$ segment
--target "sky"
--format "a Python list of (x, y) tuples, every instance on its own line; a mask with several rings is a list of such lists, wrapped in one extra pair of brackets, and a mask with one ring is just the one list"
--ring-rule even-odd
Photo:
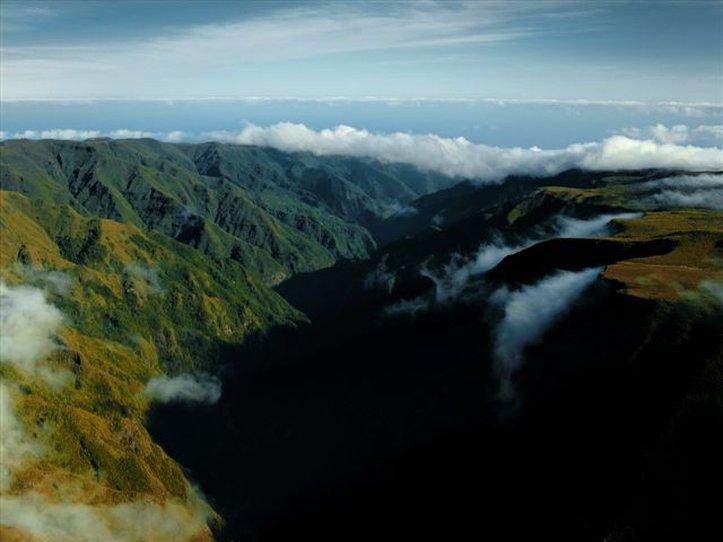
[(241, 130), (246, 124), (302, 123), (317, 130), (344, 124), (374, 131), (428, 133), (497, 145), (556, 146), (601, 139), (626, 130), (641, 133), (657, 125), (695, 127), (723, 125), (723, 2), (587, 2), (583, 1), (517, 2), (319, 2), (187, 1), (1, 0), (0, 7), (0, 129), (5, 135), (63, 129), (106, 132), (123, 129), (167, 134), (174, 131), (199, 134), (221, 130)]
[(2, 0), (2, 99), (7, 100), (30, 99), (133, 99), (247, 97), (319, 97), (470, 98), (562, 99), (721, 102), (723, 4), (716, 2), (325, 2), (138, 1), (106, 2), (89, 0), (29, 1)]

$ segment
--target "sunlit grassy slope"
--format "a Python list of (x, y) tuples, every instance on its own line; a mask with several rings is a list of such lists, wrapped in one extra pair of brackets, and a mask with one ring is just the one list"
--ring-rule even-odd
[(675, 243), (675, 248), (665, 254), (619, 261), (606, 267), (604, 277), (618, 281), (622, 284), (626, 293), (638, 297), (663, 300), (690, 300), (708, 297), (712, 295), (706, 288), (707, 284), (723, 281), (723, 213), (716, 210), (694, 209), (649, 209), (641, 202), (640, 189), (630, 183), (627, 177), (606, 178), (606, 186), (591, 189), (560, 187), (548, 187), (543, 189), (552, 196), (576, 204), (596, 204), (624, 210), (641, 211), (641, 218), (616, 221), (616, 232), (610, 239), (628, 242), (636, 242), (667, 239)]
[(142, 393), (147, 380), (158, 373), (210, 368), (227, 349), (278, 324), (292, 324), (303, 317), (236, 260), (215, 261), (201, 251), (152, 231), (144, 231), (135, 225), (81, 214), (68, 205), (30, 199), (16, 192), (0, 191), (0, 275), (10, 285), (22, 283), (45, 288), (50, 302), (63, 312), (64, 323), (58, 337), (59, 347), (33, 371), (24, 371), (11, 364), (0, 364), (3, 381), (22, 391), (14, 406), (25, 427), (34, 428), (33, 439), (44, 451), (36, 461), (26, 461), (14, 477), (9, 495), (42, 494), (45, 498), (99, 506), (128, 502), (178, 503), (192, 511), (196, 500), (180, 467), (153, 442), (142, 423), (149, 403)]

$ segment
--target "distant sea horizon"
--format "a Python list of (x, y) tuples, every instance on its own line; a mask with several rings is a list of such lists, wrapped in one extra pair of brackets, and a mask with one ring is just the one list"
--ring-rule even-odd
[[(257, 99), (163, 100), (111, 100), (5, 101), (0, 104), (1, 129), (6, 139), (23, 132), (64, 129), (93, 130), (105, 133), (118, 130), (134, 130), (161, 133), (180, 131), (190, 134), (240, 130), (249, 124), (266, 126), (281, 122), (301, 123), (315, 130), (344, 125), (377, 133), (403, 132), (465, 138), (471, 142), (504, 147), (525, 147), (558, 148), (577, 143), (602, 140), (613, 135), (637, 130), (644, 134), (646, 129), (659, 124), (670, 127), (684, 125), (693, 128), (704, 125), (720, 125), (722, 107), (710, 104), (680, 104), (672, 103), (642, 104), (634, 102), (530, 101), (475, 99), (444, 100), (344, 99), (261, 98)], [(719, 140), (699, 142), (709, 146), (721, 145)]]

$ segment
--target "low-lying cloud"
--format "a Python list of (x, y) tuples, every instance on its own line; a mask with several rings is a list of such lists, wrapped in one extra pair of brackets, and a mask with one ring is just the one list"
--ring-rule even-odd
[(272, 147), (287, 151), (305, 151), (320, 155), (344, 155), (373, 158), (385, 162), (400, 162), (412, 164), (423, 170), (436, 171), (450, 176), (474, 179), (483, 182), (498, 182), (511, 174), (552, 175), (571, 168), (594, 170), (624, 170), (654, 168), (701, 170), (719, 169), (723, 161), (723, 153), (720, 149), (678, 145), (647, 140), (632, 139), (624, 136), (614, 136), (597, 143), (574, 144), (563, 149), (545, 150), (538, 148), (502, 148), (473, 143), (464, 138), (444, 138), (433, 134), (421, 135), (403, 133), (379, 134), (342, 125), (335, 128), (316, 131), (301, 124), (280, 123), (267, 127), (249, 125), (238, 133), (214, 132), (214, 139), (235, 143)]
[(429, 306), (426, 300), (420, 297), (407, 300), (404, 299), (388, 306), (384, 310), (384, 314), (388, 316), (394, 316), (407, 315), (414, 316), (418, 313), (426, 310)]
[(37, 138), (86, 139), (90, 137), (150, 137), (171, 142), (212, 140), (230, 143), (270, 147), (289, 152), (310, 152), (317, 155), (340, 155), (369, 158), (388, 163), (407, 163), (424, 170), (486, 183), (500, 182), (510, 174), (552, 175), (571, 168), (591, 170), (632, 170), (658, 168), (700, 171), (719, 170), (723, 164), (723, 152), (720, 148), (683, 145), (673, 141), (633, 138), (623, 135), (616, 135), (599, 142), (579, 143), (560, 149), (523, 148), (517, 147), (506, 148), (473, 143), (463, 137), (447, 138), (432, 134), (389, 133), (381, 134), (343, 125), (330, 129), (314, 130), (302, 124), (283, 122), (265, 127), (249, 124), (239, 131), (220, 131), (191, 134), (177, 131), (166, 133), (121, 130), (105, 133), (94, 131), (55, 130), (12, 134), (12, 138)]
[[(192, 494), (188, 503), (171, 500), (162, 503), (140, 498), (117, 504), (90, 504), (83, 502), (73, 502), (73, 498), (85, 496), (74, 486), (58, 486), (64, 501), (59, 502), (27, 488), (19, 491), (12, 485), (16, 475), (37, 461), (48, 461), (52, 440), (52, 428), (35, 424), (30, 429), (20, 415), (17, 403), (23, 396), (16, 384), (3, 380), (0, 384), (0, 509), (2, 513), (2, 524), (16, 529), (24, 535), (39, 541), (103, 541), (129, 542), (137, 540), (179, 540), (208, 539), (210, 535), (207, 525), (210, 509), (201, 496)], [(38, 376), (48, 384), (66, 385), (69, 373), (39, 363), (58, 346), (55, 336), (63, 322), (63, 314), (47, 300), (45, 292), (49, 290), (62, 294), (70, 287), (70, 278), (62, 272), (48, 271), (27, 266), (15, 266), (14, 271), (40, 287), (28, 285), (10, 286), (0, 279), (0, 362), (12, 364), (33, 381)], [(152, 389), (163, 399), (216, 401), (220, 395), (220, 383), (209, 376), (188, 383), (186, 379), (158, 379)], [(141, 272), (144, 279), (152, 282), (153, 276)]]
[(661, 207), (692, 207), (719, 210), (723, 210), (723, 190), (698, 191), (687, 193), (671, 190), (665, 190), (648, 198), (648, 202)]
[(149, 500), (138, 500), (111, 505), (90, 505), (82, 503), (56, 502), (36, 492), (27, 492), (16, 495), (0, 495), (0, 508), (3, 512), (2, 524), (14, 527), (32, 535), (32, 540), (47, 542), (65, 541), (70, 542), (132, 542), (141, 540), (172, 541), (205, 540), (210, 538), (206, 521), (209, 515), (208, 507), (200, 501), (191, 508), (176, 502), (155, 503)]
[(700, 174), (696, 175), (675, 175), (662, 178), (647, 182), (642, 185), (646, 188), (673, 188), (682, 189), (686, 188), (695, 189), (705, 189), (723, 187), (723, 175), (719, 174)]
[(690, 207), (723, 210), (723, 175), (707, 174), (699, 175), (677, 175), (644, 183), (644, 189), (658, 189), (659, 191), (646, 197), (642, 203), (656, 207)]
[(145, 395), (154, 400), (162, 403), (175, 402), (196, 402), (212, 404), (217, 402), (221, 396), (221, 383), (218, 378), (208, 375), (201, 374), (195, 375), (185, 373), (175, 376), (168, 376), (164, 375), (152, 378), (147, 384), (144, 391)]
[(593, 268), (577, 272), (559, 272), (534, 284), (512, 292), (501, 288), (491, 297), (503, 306), (504, 315), (495, 330), (493, 352), (495, 373), (499, 381), (499, 397), (504, 400), (512, 399), (515, 393), (513, 381), (514, 376), (524, 363), (524, 354), (526, 347), (539, 341), (547, 330), (560, 319), (578, 297), (596, 278), (600, 272), (601, 268)]
[(12, 364), (25, 371), (33, 371), (37, 362), (52, 352), (58, 346), (55, 337), (63, 322), (63, 315), (58, 309), (47, 301), (44, 291), (33, 286), (10, 286), (0, 279), (0, 362)]
[(435, 286), (435, 300), (439, 303), (448, 302), (458, 297), (466, 287), (472, 277), (483, 273), (491, 269), (507, 256), (534, 244), (534, 241), (513, 245), (506, 245), (502, 243), (482, 244), (472, 258), (465, 258), (458, 254), (454, 254), (449, 263), (445, 265), (438, 271), (434, 271), (424, 268), (419, 272), (424, 276), (432, 280)]
[(580, 219), (564, 216), (557, 217), (558, 225), (558, 232), (557, 237), (566, 238), (584, 238), (595, 237), (605, 235), (612, 233), (610, 228), (612, 220), (624, 220), (638, 218), (643, 214), (630, 212), (632, 213), (624, 213), (604, 214), (588, 219)]
[(149, 267), (142, 263), (133, 263), (125, 266), (124, 271), (125, 275), (136, 280), (137, 286), (146, 294), (150, 295), (163, 292), (163, 287), (160, 278), (158, 269), (154, 267)]
[(552, 238), (587, 238), (611, 234), (612, 220), (626, 220), (641, 217), (641, 212), (603, 214), (585, 219), (579, 219), (562, 215), (555, 218), (555, 233), (548, 236), (518, 242), (514, 244), (506, 244), (501, 241), (482, 244), (472, 258), (466, 258), (459, 254), (454, 254), (448, 263), (438, 270), (434, 271), (424, 267), (420, 273), (432, 280), (435, 286), (435, 300), (439, 303), (449, 302), (460, 295), (474, 276), (482, 274), (494, 267), (506, 257), (547, 239)]

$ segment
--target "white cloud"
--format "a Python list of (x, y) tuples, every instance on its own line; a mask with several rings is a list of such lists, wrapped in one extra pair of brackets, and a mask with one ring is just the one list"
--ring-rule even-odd
[[(5, 97), (50, 96), (66, 96), (95, 90), (111, 96), (117, 93), (137, 95), (138, 87), (146, 91), (148, 76), (152, 77), (155, 88), (176, 88), (193, 80), (193, 87), (203, 87), (204, 80), (231, 72), (247, 70), (249, 65), (318, 57), (331, 54), (416, 48), (437, 48), (508, 41), (527, 34), (529, 30), (518, 19), (529, 14), (530, 6), (523, 10), (514, 5), (474, 2), (450, 5), (432, 2), (387, 4), (382, 10), (352, 3), (333, 3), (322, 6), (311, 5), (277, 9), (239, 21), (181, 27), (164, 33), (126, 40), (106, 40), (102, 42), (71, 42), (42, 45), (6, 45), (3, 49), (2, 75)], [(210, 88), (219, 85), (215, 78)]]
[[(438, 303), (445, 303), (456, 299), (462, 292), (473, 277), (491, 269), (508, 256), (531, 246), (548, 238), (530, 239), (510, 245), (500, 242), (486, 243), (481, 245), (473, 257), (467, 258), (455, 253), (448, 264), (444, 265), (438, 272), (424, 268), (419, 272), (433, 281), (435, 286), (435, 298)], [(610, 225), (613, 220), (625, 220), (639, 217), (642, 213), (617, 213), (600, 215), (585, 219), (578, 219), (561, 215), (556, 218), (556, 232), (551, 236), (565, 238), (573, 237), (578, 238), (596, 237), (610, 233)]]
[(23, 282), (31, 286), (42, 288), (47, 291), (57, 294), (65, 294), (70, 290), (73, 281), (70, 275), (65, 272), (56, 270), (48, 270), (35, 266), (23, 264), (16, 262), (11, 269), (22, 278)]
[(164, 375), (153, 378), (147, 383), (144, 392), (149, 398), (163, 403), (170, 402), (191, 402), (214, 403), (218, 401), (221, 396), (221, 383), (217, 378), (207, 375), (180, 374), (172, 377)]
[(714, 189), (716, 190), (695, 191), (687, 193), (674, 190), (665, 190), (657, 194), (650, 196), (646, 201), (656, 206), (669, 207), (690, 207), (723, 210), (723, 189)]
[(36, 363), (56, 348), (55, 335), (63, 322), (63, 316), (57, 308), (47, 302), (44, 292), (38, 288), (26, 286), (8, 286), (0, 279), (0, 363), (10, 363), (27, 372), (34, 372)]
[(543, 335), (569, 308), (579, 296), (596, 278), (600, 271), (599, 267), (578, 272), (559, 272), (534, 284), (513, 292), (500, 289), (492, 298), (503, 304), (504, 316), (494, 332), (494, 368), (500, 384), (500, 398), (508, 400), (514, 397), (514, 387), (512, 379), (524, 362), (524, 352), (526, 347), (539, 341)]
[[(186, 503), (170, 500), (159, 502), (141, 498), (118, 504), (90, 504), (72, 501), (73, 497), (83, 496), (76, 486), (63, 484), (55, 487), (63, 498), (58, 502), (27, 488), (10, 492), (15, 474), (35, 461), (47, 459), (51, 440), (50, 429), (42, 424), (34, 424), (30, 431), (19, 415), (15, 403), (21, 396), (12, 384), (2, 381), (0, 387), (0, 523), (16, 528), (26, 538), (43, 542), (94, 542), (98, 540), (113, 542), (130, 542), (138, 540), (205, 540), (211, 538), (207, 523), (211, 510), (201, 496), (193, 492)], [(8, 286), (0, 279), (0, 362), (10, 363), (32, 376), (39, 376), (50, 384), (66, 384), (70, 373), (35, 365), (55, 348), (54, 336), (63, 321), (61, 312), (47, 301), (43, 289), (30, 286)], [(216, 401), (220, 395), (220, 383), (209, 377), (189, 382), (183, 379), (159, 379), (153, 388), (162, 400), (167, 399)], [(16, 266), (15, 271), (47, 288), (62, 292), (68, 288), (68, 277), (60, 272), (38, 270), (27, 266)]]
[(125, 266), (124, 272), (128, 277), (132, 277), (136, 282), (136, 286), (142, 293), (151, 295), (163, 292), (163, 288), (157, 268), (148, 266), (139, 262), (135, 262)]
[(192, 491), (187, 504), (171, 500), (161, 503), (140, 499), (118, 504), (87, 504), (80, 502), (71, 502), (72, 496), (78, 495), (77, 488), (61, 486), (60, 490), (65, 492), (63, 502), (55, 501), (31, 490), (9, 493), (15, 473), (33, 462), (45, 458), (48, 450), (44, 442), (39, 437), (46, 428), (36, 425), (30, 433), (18, 416), (14, 403), (14, 389), (4, 382), (0, 382), (0, 493), (1, 523), (15, 528), (39, 542), (93, 542), (101, 540), (111, 542), (130, 542), (138, 540), (156, 540), (161, 541), (207, 539), (209, 532), (206, 523), (210, 515), (210, 509), (200, 494)]
[(459, 254), (454, 254), (449, 263), (445, 265), (437, 272), (424, 268), (419, 272), (424, 276), (431, 279), (435, 286), (435, 298), (438, 303), (446, 303), (458, 297), (473, 276), (486, 272), (507, 256), (525, 248), (535, 243), (531, 241), (514, 245), (505, 245), (501, 243), (482, 244), (472, 259), (465, 258)]
[(698, 175), (675, 175), (666, 177), (643, 183), (642, 187), (646, 188), (665, 188), (688, 189), (711, 189), (719, 187), (723, 187), (723, 175), (719, 174), (700, 174)]
[(464, 138), (445, 138), (434, 135), (415, 135), (406, 133), (378, 134), (342, 125), (335, 128), (315, 131), (302, 124), (280, 123), (267, 127), (249, 125), (238, 133), (216, 132), (205, 134), (209, 139), (244, 144), (274, 147), (286, 151), (307, 151), (319, 155), (343, 155), (369, 157), (385, 162), (401, 162), (415, 165), (421, 169), (435, 171), (452, 176), (470, 178), (485, 182), (499, 182), (508, 174), (550, 175), (575, 167), (592, 170), (663, 168), (697, 170), (717, 169), (723, 167), (723, 151), (718, 149), (657, 143), (651, 140), (637, 140), (622, 136), (613, 136), (599, 143), (574, 144), (563, 149), (545, 150), (538, 148), (504, 148), (472, 143)]
[(638, 139), (643, 138), (651, 139), (662, 143), (681, 144), (689, 142), (714, 146), (723, 146), (723, 125), (700, 125), (694, 128), (681, 124), (668, 127), (662, 124), (657, 124), (644, 128), (632, 127), (624, 128), (621, 133), (629, 137)]
[(586, 219), (578, 219), (561, 215), (557, 219), (559, 228), (557, 237), (566, 238), (582, 238), (595, 237), (611, 233), (610, 230), (610, 225), (613, 220), (626, 220), (640, 217), (642, 213), (618, 213), (614, 214), (605, 214)]
[(141, 540), (169, 541), (210, 540), (210, 534), (206, 522), (209, 515), (208, 508), (200, 500), (189, 507), (177, 502), (158, 503), (148, 500), (138, 500), (112, 505), (91, 505), (80, 503), (52, 501), (43, 495), (35, 492), (26, 492), (21, 494), (0, 496), (0, 508), (3, 512), (2, 523), (16, 528), (32, 535), (32, 539), (41, 542), (131, 542)]
[(647, 182), (641, 186), (645, 189), (661, 189), (656, 193), (652, 194), (643, 199), (641, 203), (657, 207), (692, 207), (723, 210), (723, 175), (707, 174), (700, 175), (680, 175), (672, 176)]

